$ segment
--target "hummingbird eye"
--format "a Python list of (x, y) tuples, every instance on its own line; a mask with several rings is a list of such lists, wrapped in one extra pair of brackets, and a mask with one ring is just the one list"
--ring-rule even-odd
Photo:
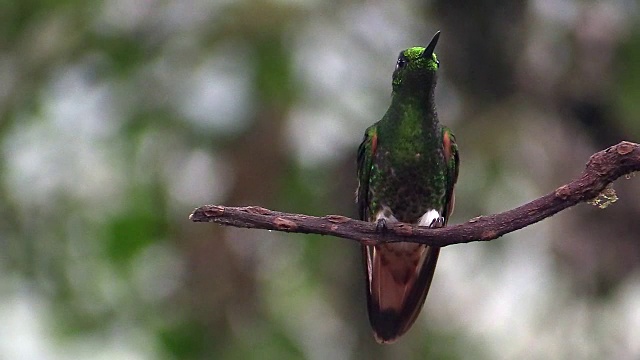
[(405, 67), (407, 63), (406, 59), (402, 58), (404, 57), (399, 57), (397, 61), (396, 68), (397, 69), (401, 69)]

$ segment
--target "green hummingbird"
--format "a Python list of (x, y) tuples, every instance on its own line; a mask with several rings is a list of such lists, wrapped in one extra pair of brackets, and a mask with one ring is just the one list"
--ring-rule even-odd
[[(434, 102), (434, 93), (439, 62), (434, 52), (440, 33), (437, 32), (427, 47), (413, 47), (400, 52), (393, 75), (391, 105), (381, 120), (366, 129), (364, 138), (358, 149), (357, 161), (358, 187), (356, 194), (360, 220), (375, 222), (377, 230), (384, 232), (389, 222), (402, 222), (433, 228), (445, 226), (454, 207), (454, 186), (458, 178), (459, 159), (458, 150), (453, 133), (439, 123)], [(362, 247), (366, 281), (366, 291), (369, 319), (378, 343), (391, 343), (406, 332), (416, 320), (427, 295), (435, 270), (440, 248), (413, 243), (399, 242)]]

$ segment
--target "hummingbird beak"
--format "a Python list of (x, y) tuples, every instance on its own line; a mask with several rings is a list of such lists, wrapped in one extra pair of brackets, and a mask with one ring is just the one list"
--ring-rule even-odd
[(431, 58), (432, 55), (434, 51), (440, 35), (440, 31), (437, 31), (427, 47), (423, 53), (423, 57), (427, 58)]

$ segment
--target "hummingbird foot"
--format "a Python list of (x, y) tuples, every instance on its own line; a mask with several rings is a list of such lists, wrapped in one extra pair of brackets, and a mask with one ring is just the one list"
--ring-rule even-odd
[(377, 213), (375, 218), (376, 226), (376, 231), (381, 233), (385, 233), (388, 228), (387, 224), (398, 221), (393, 214), (393, 212), (387, 206), (383, 206), (383, 208)]
[(432, 209), (426, 212), (419, 220), (417, 225), (432, 228), (436, 228), (443, 227), (445, 223), (444, 217), (440, 215), (438, 211)]
[(432, 228), (440, 228), (444, 227), (445, 223), (445, 218), (443, 217), (439, 217), (437, 218), (432, 220), (431, 224), (427, 227)]
[(376, 222), (376, 231), (380, 233), (385, 233), (387, 230), (387, 223), (386, 218), (378, 218)]

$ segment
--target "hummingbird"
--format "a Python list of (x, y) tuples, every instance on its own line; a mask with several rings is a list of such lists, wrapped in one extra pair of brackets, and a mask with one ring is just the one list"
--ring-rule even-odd
[[(434, 102), (434, 93), (439, 62), (434, 51), (441, 32), (437, 32), (427, 47), (412, 47), (400, 52), (392, 79), (392, 97), (390, 106), (380, 121), (367, 128), (357, 153), (357, 165), (358, 187), (356, 191), (356, 200), (361, 220), (375, 222), (377, 231), (384, 232), (388, 224), (395, 222), (403, 222), (425, 227), (436, 228), (445, 226), (454, 207), (454, 187), (458, 177), (459, 163), (458, 147), (452, 131), (439, 123)], [(407, 331), (415, 321), (422, 307), (431, 284), (440, 250), (438, 247), (406, 242), (361, 245), (366, 281), (366, 293), (369, 318), (377, 343), (392, 343)]]

